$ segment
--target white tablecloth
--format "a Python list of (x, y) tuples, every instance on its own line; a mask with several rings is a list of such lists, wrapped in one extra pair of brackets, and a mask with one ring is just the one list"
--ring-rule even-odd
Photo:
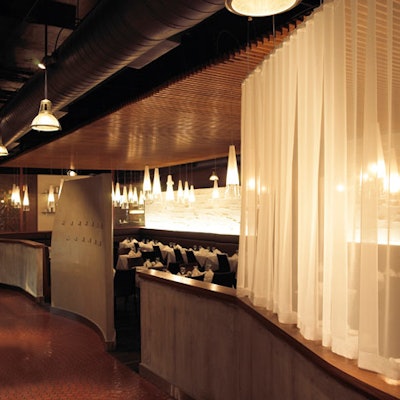
[[(219, 266), (217, 254), (223, 254), (220, 250), (216, 249), (211, 250), (204, 248), (200, 248), (199, 250), (193, 251), (193, 249), (186, 249), (178, 245), (174, 247), (180, 250), (185, 264), (188, 262), (186, 252), (186, 250), (192, 250), (201, 267), (205, 267), (208, 263), (213, 271), (218, 270)], [(135, 242), (139, 244), (139, 248), (144, 251), (154, 251), (153, 246), (155, 245), (160, 247), (161, 253), (163, 258), (168, 266), (172, 262), (176, 262), (176, 259), (174, 249), (167, 245), (165, 245), (160, 242), (150, 241), (146, 243), (144, 242), (137, 242), (135, 239), (131, 241), (126, 240), (120, 243), (119, 247), (132, 246)], [(127, 261), (128, 255), (119, 255), (116, 269), (127, 269)], [(238, 255), (234, 254), (233, 256), (228, 256), (231, 271), (237, 272), (238, 260)], [(121, 243), (125, 244), (121, 246)]]

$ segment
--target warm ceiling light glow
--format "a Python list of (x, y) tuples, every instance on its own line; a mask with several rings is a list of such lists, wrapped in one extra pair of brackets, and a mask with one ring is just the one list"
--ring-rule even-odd
[(113, 202), (114, 202), (114, 206), (116, 207), (120, 206), (121, 202), (121, 193), (120, 186), (119, 182), (116, 182), (115, 186)]
[(219, 178), (214, 170), (213, 169), (211, 176), (210, 175), (209, 180), (214, 181), (218, 180)]
[(184, 202), (189, 202), (189, 186), (188, 181), (185, 181), (184, 186), (183, 194), (183, 198)]
[(134, 187), (133, 194), (133, 204), (138, 204), (138, 196), (137, 189), (138, 188)]
[(144, 195), (142, 190), (141, 190), (139, 195), (138, 204), (140, 205), (144, 205)]
[(155, 168), (154, 170), (153, 185), (153, 198), (156, 199), (160, 199), (161, 195), (161, 185), (159, 172), (159, 168)]
[(6, 147), (6, 146), (3, 145), (2, 140), (0, 137), (0, 156), (6, 156), (8, 155), (8, 151)]
[(177, 198), (178, 202), (183, 202), (184, 198), (184, 194), (182, 182), (183, 181), (179, 180), (178, 183)]
[(121, 209), (129, 209), (128, 194), (127, 188), (125, 184), (123, 187), (121, 201)]
[[(134, 204), (135, 202), (135, 200), (133, 188), (132, 184), (129, 184), (128, 197), (128, 201), (130, 204)], [(137, 201), (137, 191), (136, 193), (136, 203)]]
[(172, 179), (172, 175), (169, 174), (167, 177), (166, 187), (167, 185), (166, 194), (166, 201), (174, 201), (174, 194), (173, 187), (174, 183)]
[(218, 180), (214, 180), (213, 188), (212, 193), (212, 199), (218, 199), (220, 196), (219, 195)]
[(52, 105), (51, 100), (45, 99), (40, 101), (40, 106), (38, 115), (34, 118), (31, 124), (31, 128), (38, 131), (44, 131), (48, 132), (61, 130), (61, 126), (59, 122), (52, 112)]
[(189, 195), (188, 199), (189, 203), (194, 203), (195, 201), (195, 196), (194, 185), (190, 185)]
[(235, 148), (234, 144), (229, 146), (228, 163), (227, 167), (226, 186), (225, 197), (239, 197), (239, 175), (236, 156)]
[(225, 0), (225, 5), (227, 9), (233, 13), (244, 16), (259, 17), (269, 16), (281, 13), (289, 10), (298, 4), (301, 0)]
[(234, 145), (230, 145), (229, 148), (228, 161), (227, 170), (226, 185), (239, 185), (239, 176), (237, 164), (236, 154)]
[(149, 167), (147, 164), (145, 167), (144, 173), (143, 190), (144, 193), (149, 192), (151, 192), (152, 189), (151, 184), (150, 174)]

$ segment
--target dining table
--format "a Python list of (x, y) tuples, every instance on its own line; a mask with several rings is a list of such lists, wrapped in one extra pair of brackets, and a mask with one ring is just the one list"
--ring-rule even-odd
[[(236, 253), (230, 256), (216, 248), (209, 247), (195, 246), (191, 248), (185, 248), (177, 244), (164, 244), (156, 240), (139, 241), (135, 239), (128, 239), (128, 238), (121, 242), (120, 243), (120, 247), (131, 247), (133, 252), (136, 247), (138, 249), (137, 256), (141, 256), (141, 252), (145, 253), (147, 252), (154, 251), (154, 246), (158, 246), (160, 249), (162, 257), (167, 267), (171, 263), (176, 263), (175, 249), (181, 252), (184, 263), (188, 263), (186, 251), (189, 250), (193, 252), (201, 268), (208, 267), (214, 271), (218, 270), (219, 266), (218, 258), (217, 254), (226, 254), (227, 256), (231, 271), (237, 272), (238, 262), (238, 254)], [(127, 255), (119, 255), (116, 268), (127, 269), (128, 265), (127, 258), (136, 256), (131, 253)]]
[[(227, 256), (231, 271), (237, 272), (238, 261), (238, 257), (237, 253), (230, 256), (226, 253), (224, 253), (217, 249), (212, 249), (202, 248), (202, 247), (195, 251), (193, 248), (186, 249), (181, 247), (178, 248), (181, 252), (184, 263), (188, 263), (187, 257), (186, 250), (194, 251), (193, 252), (200, 266), (204, 269), (207, 265), (214, 271), (218, 270), (219, 266), (218, 258), (217, 254), (226, 254)], [(176, 262), (176, 258), (175, 253), (173, 248), (170, 248), (167, 252), (167, 265), (172, 262)]]

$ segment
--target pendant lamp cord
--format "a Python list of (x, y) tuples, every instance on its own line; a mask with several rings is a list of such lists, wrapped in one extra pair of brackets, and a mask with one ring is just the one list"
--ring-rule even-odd
[(275, 40), (276, 36), (275, 25), (275, 15), (272, 15), (273, 32), (273, 46), (275, 50)]
[(44, 53), (44, 60), (45, 68), (44, 73), (45, 77), (44, 94), (44, 98), (47, 99), (47, 61), (48, 41), (48, 23), (47, 4), (47, 0), (45, 3), (45, 27)]

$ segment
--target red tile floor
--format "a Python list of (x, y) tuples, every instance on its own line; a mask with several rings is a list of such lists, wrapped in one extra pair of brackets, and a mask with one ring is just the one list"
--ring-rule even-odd
[(168, 395), (161, 391), (104, 350), (104, 345), (100, 337), (89, 327), (77, 321), (53, 314), (34, 302), (22, 293), (11, 289), (0, 287), (0, 400), (38, 399), (43, 400), (88, 399), (124, 399), (171, 399)]

